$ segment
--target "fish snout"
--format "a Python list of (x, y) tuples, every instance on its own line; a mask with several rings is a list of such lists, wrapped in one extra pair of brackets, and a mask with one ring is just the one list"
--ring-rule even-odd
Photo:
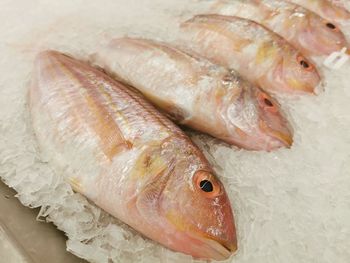
[(216, 257), (213, 259), (220, 260), (224, 260), (230, 257), (233, 253), (237, 251), (237, 239), (235, 225), (233, 216), (231, 211), (227, 206), (227, 210), (224, 215), (224, 219), (220, 225), (215, 229), (210, 229), (210, 231), (206, 231), (207, 233), (207, 244), (209, 244), (211, 248), (213, 255), (216, 253)]
[[(197, 251), (198, 247), (193, 248), (196, 250), (193, 254), (202, 255), (198, 258), (212, 259), (220, 261), (228, 259), (233, 253), (237, 251), (237, 242), (236, 237), (235, 235), (228, 239), (219, 239), (215, 237), (212, 237), (208, 236), (204, 238), (199, 238), (199, 239), (202, 244), (200, 247), (200, 251)], [(198, 241), (198, 236), (197, 239)]]
[(231, 254), (235, 252), (236, 252), (237, 248), (237, 241), (235, 233), (233, 236), (232, 234), (229, 238), (218, 240), (217, 242), (222, 245), (225, 249), (229, 251), (230, 255)]
[(271, 138), (270, 142), (270, 146), (271, 150), (284, 147), (288, 148), (292, 148), (291, 147), (293, 143), (293, 136), (292, 132), (288, 129), (284, 127), (282, 128), (284, 129), (274, 128), (270, 126), (265, 122), (264, 121), (260, 121), (259, 126), (262, 131)]

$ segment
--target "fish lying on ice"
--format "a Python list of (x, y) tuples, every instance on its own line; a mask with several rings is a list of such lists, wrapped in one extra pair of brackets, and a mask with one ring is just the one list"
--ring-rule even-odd
[(234, 71), (230, 71), (223, 67), (217, 65), (197, 56), (192, 55), (163, 43), (143, 39), (127, 38), (114, 39), (107, 47), (98, 51), (93, 57), (94, 62), (121, 80), (133, 86), (143, 93), (151, 102), (168, 114), (179, 123), (210, 134), (227, 142), (250, 150), (265, 150), (269, 151), (281, 147), (289, 147), (292, 143), (292, 134), (285, 119), (280, 112), (278, 103), (259, 88), (244, 80)]
[(216, 176), (203, 155), (184, 133), (146, 101), (141, 94), (127, 88), (96, 69), (55, 51), (46, 51), (39, 54), (36, 60), (33, 80), (29, 94), (29, 102), (34, 130), (41, 149), (50, 162), (61, 169), (74, 189), (87, 197), (103, 209), (148, 237), (172, 249), (200, 258), (222, 260), (228, 258), (236, 249), (236, 236), (233, 216), (229, 200), (223, 186)]
[(213, 15), (198, 15), (182, 24), (181, 26), (182, 32), (179, 42), (214, 62), (236, 70), (251, 82), (256, 83), (268, 92), (279, 93), (312, 93), (318, 85), (320, 81), (320, 77), (315, 66), (296, 49), (281, 37), (257, 23), (246, 19), (231, 16)]
[(300, 6), (288, 2), (276, 0), (237, 0), (233, 1), (225, 0), (219, 0), (214, 4), (209, 12), (225, 15), (237, 16), (252, 20), (263, 25), (276, 33), (280, 35), (308, 56), (320, 56), (327, 55), (340, 50), (344, 47), (348, 47), (344, 34), (333, 24), (314, 13)]
[(350, 19), (350, 13), (346, 9), (334, 4), (328, 0), (287, 0), (289, 1), (304, 7), (316, 13), (331, 23), (327, 26), (331, 27), (336, 25), (332, 25), (332, 22), (333, 23), (338, 25)]

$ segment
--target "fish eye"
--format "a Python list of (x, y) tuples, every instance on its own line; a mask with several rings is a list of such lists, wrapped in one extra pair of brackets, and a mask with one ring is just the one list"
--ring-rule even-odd
[(200, 188), (205, 192), (211, 192), (213, 191), (213, 187), (212, 183), (208, 180), (202, 180), (200, 183)]
[(326, 27), (331, 30), (335, 32), (339, 32), (339, 31), (338, 27), (334, 24), (330, 22), (325, 22)]
[(271, 112), (271, 113), (275, 113), (278, 112), (278, 108), (270, 97), (265, 93), (261, 91), (260, 91), (258, 95), (258, 102), (260, 106), (261, 107), (265, 110)]
[(213, 176), (212, 174), (206, 171), (198, 171), (194, 174), (194, 178), (193, 178), (195, 186), (204, 197), (209, 198), (214, 198), (221, 194), (221, 189), (220, 185)]
[(309, 64), (304, 60), (303, 59), (300, 63), (301, 66), (306, 69), (309, 68)]
[(303, 56), (299, 55), (297, 56), (297, 60), (299, 63), (305, 70), (310, 71), (314, 68), (313, 67)]
[(273, 104), (269, 99), (265, 98), (264, 101), (265, 105), (269, 107), (273, 107), (274, 105)]
[(336, 26), (333, 24), (329, 22), (325, 24), (327, 25), (326, 26), (331, 29), (334, 30), (336, 29)]

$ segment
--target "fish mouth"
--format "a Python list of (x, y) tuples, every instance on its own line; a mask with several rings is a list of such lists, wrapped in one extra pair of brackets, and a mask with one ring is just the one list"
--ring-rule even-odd
[(265, 122), (261, 121), (259, 125), (262, 131), (263, 131), (278, 142), (278, 146), (281, 147), (291, 148), (291, 147), (293, 143), (293, 137), (291, 133), (289, 132), (284, 132), (276, 130), (273, 129), (268, 126)]
[(268, 134), (274, 138), (278, 140), (286, 147), (290, 149), (293, 143), (293, 139), (291, 135), (286, 133), (284, 133), (277, 131), (272, 131)]
[(214, 259), (220, 261), (228, 259), (237, 249), (236, 245), (235, 247), (233, 247), (229, 248), (229, 247), (214, 240), (210, 239), (207, 239), (204, 241), (203, 242), (210, 246), (213, 260)]
[[(202, 237), (198, 235), (189, 235), (193, 238), (194, 238), (200, 242), (201, 244), (200, 252), (195, 254), (201, 255), (197, 257), (205, 259), (213, 259), (218, 261), (222, 261), (228, 259), (233, 253), (237, 251), (237, 244), (236, 239), (233, 240), (228, 242), (224, 241), (220, 241), (213, 239), (209, 237)], [(205, 254), (202, 253), (205, 251)]]
[(314, 94), (315, 92), (315, 87), (314, 87), (311, 85), (306, 84), (299, 81), (293, 78), (286, 80), (288, 86), (293, 87), (294, 91), (300, 92), (301, 93), (305, 93)]

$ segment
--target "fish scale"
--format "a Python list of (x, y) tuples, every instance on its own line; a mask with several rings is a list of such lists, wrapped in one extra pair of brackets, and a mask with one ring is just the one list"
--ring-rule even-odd
[[(105, 83), (102, 83), (102, 87), (99, 88), (111, 98), (113, 98), (113, 101), (108, 101), (103, 97), (101, 92), (95, 92), (95, 94), (99, 95), (99, 99), (105, 99), (101, 101), (101, 105), (107, 105), (112, 102), (111, 106), (112, 104), (119, 112), (119, 116), (121, 117), (118, 124), (124, 131), (128, 131), (130, 133), (128, 137), (131, 136), (131, 139), (134, 139), (133, 131), (137, 132), (144, 129), (144, 119), (147, 119), (153, 126), (155, 131), (162, 131), (165, 127), (169, 129), (174, 129), (174, 127), (167, 124), (165, 118), (159, 117), (157, 112), (155, 112), (154, 108), (147, 105), (142, 104), (141, 100), (140, 100), (126, 89), (122, 92), (118, 89), (112, 89), (109, 85), (105, 85)], [(128, 105), (128, 107), (123, 108), (119, 108), (119, 103), (123, 105)], [(118, 104), (112, 103), (114, 101), (118, 101)], [(82, 80), (84, 79), (81, 74), (80, 79)], [(76, 70), (72, 66), (72, 71)], [(135, 112), (139, 112), (140, 114), (135, 114)], [(134, 129), (130, 129), (131, 126)], [(93, 91), (95, 89), (90, 89)], [(106, 108), (111, 109), (111, 107)], [(111, 114), (110, 109), (109, 112)]]

